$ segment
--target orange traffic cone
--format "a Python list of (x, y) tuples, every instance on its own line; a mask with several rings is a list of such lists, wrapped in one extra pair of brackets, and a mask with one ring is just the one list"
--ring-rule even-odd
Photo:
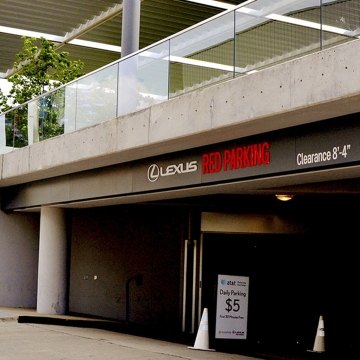
[(210, 349), (209, 346), (209, 341), (208, 320), (208, 309), (204, 308), (199, 327), (195, 341), (194, 346), (188, 348), (192, 349), (201, 350), (211, 351), (215, 351), (214, 349)]
[(319, 320), (318, 324), (317, 331), (314, 343), (314, 346), (312, 351), (315, 352), (320, 353), (325, 352), (325, 337), (324, 322), (323, 317), (321, 314)]

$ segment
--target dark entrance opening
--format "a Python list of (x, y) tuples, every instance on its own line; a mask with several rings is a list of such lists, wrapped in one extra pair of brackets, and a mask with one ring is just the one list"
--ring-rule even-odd
[[(203, 251), (202, 307), (209, 308), (209, 331), (211, 346), (220, 351), (271, 356), (286, 356), (281, 358), (294, 359), (299, 355), (307, 354), (313, 347), (320, 315), (324, 315), (327, 353), (350, 354), (355, 340), (352, 335), (346, 337), (344, 332), (359, 332), (348, 317), (351, 313), (351, 308), (355, 311), (354, 290), (349, 279), (355, 278), (353, 265), (350, 265), (353, 255), (349, 254), (350, 262), (341, 267), (337, 266), (337, 261), (344, 251), (317, 236), (285, 234), (213, 234), (204, 234)], [(216, 287), (218, 274), (249, 276), (248, 335), (246, 340), (231, 340), (215, 339), (214, 334), (216, 311)]]

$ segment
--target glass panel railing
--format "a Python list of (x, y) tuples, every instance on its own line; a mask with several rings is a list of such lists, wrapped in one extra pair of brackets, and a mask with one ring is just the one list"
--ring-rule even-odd
[(188, 31), (182, 33), (170, 39), (170, 98), (198, 88), (234, 77), (234, 13), (230, 12), (217, 17), (210, 22), (206, 22)]
[(65, 105), (64, 88), (59, 88), (27, 103), (27, 109), (28, 140), (28, 144), (30, 144), (60, 135), (64, 133), (64, 113)]
[(169, 67), (168, 63), (169, 53), (169, 49), (168, 40), (158, 45), (148, 48), (144, 51), (129, 57), (119, 62), (118, 106), (118, 116), (137, 111), (154, 104), (168, 99), (168, 81)]
[(119, 72), (118, 95), (118, 107), (117, 111), (119, 116), (130, 113), (135, 112), (138, 102), (138, 94), (139, 96), (138, 87), (138, 76), (137, 72), (138, 66), (138, 56), (135, 55), (127, 58), (119, 63)]
[(236, 12), (236, 66), (238, 74), (243, 74), (281, 62), (312, 52), (319, 50), (321, 48), (320, 17), (320, 0), (307, 0), (275, 2), (271, 0), (264, 0), (250, 3), (245, 7), (238, 8)]
[(322, 0), (322, 19), (323, 41), (323, 48), (329, 47), (335, 44), (352, 40), (360, 35), (360, 4), (359, 0), (336, 1)]
[(26, 103), (25, 105), (15, 108), (5, 114), (5, 126), (6, 146), (9, 147), (18, 148), (23, 147), (28, 145), (28, 114), (27, 110), (28, 106)]
[(9, 119), (8, 115), (4, 113), (0, 115), (0, 154), (4, 154), (13, 150), (12, 140), (10, 143), (9, 139), (12, 139), (12, 136), (8, 135), (12, 130), (12, 125), (10, 125)]
[(0, 152), (6, 152), (9, 148), (25, 146), (63, 133), (67, 133), (146, 108), (152, 105), (184, 93), (282, 62), (347, 41), (355, 39), (360, 35), (360, 0), (278, 0), (249, 0), (231, 11), (227, 11), (120, 60), (14, 109), (0, 115)]
[[(38, 139), (33, 140), (44, 140), (64, 133), (64, 122), (65, 100), (65, 88), (61, 88), (57, 90), (50, 93), (49, 94), (38, 99), (37, 104), (38, 102)], [(30, 108), (29, 111), (30, 114)]]
[(114, 64), (84, 77), (77, 81), (76, 102), (76, 129), (87, 127), (116, 117), (117, 92), (118, 74), (118, 64)]
[(65, 99), (64, 122), (64, 133), (68, 133), (76, 130), (76, 114), (77, 94), (78, 82), (76, 81), (66, 85), (64, 88), (65, 90)]
[(169, 41), (165, 41), (138, 54), (138, 68), (139, 90), (139, 100), (137, 110), (139, 110), (150, 106), (154, 104), (168, 100), (169, 88)]

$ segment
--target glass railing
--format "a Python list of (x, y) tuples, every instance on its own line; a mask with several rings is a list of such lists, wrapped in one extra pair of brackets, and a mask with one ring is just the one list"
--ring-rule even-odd
[(357, 38), (360, 33), (360, 0), (329, 1), (325, 0), (258, 0), (246, 2), (232, 10), (226, 11), (210, 19), (80, 78), (0, 115), (0, 153), (2, 153), (62, 134), (67, 133), (146, 108), (152, 105), (206, 86), (248, 74), (252, 72)]

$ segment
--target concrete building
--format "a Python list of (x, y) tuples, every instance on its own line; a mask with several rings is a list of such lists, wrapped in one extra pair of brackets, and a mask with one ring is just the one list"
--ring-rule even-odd
[[(285, 355), (292, 358), (313, 349), (319, 318), (324, 317), (326, 353), (342, 358), (350, 358), (356, 351), (358, 311), (357, 278), (357, 214), (360, 150), (358, 115), (360, 109), (359, 24), (360, 1), (286, 1), (276, 4), (258, 0), (220, 13), (208, 20), (115, 62), (60, 89), (64, 95), (64, 135), (37, 142), (29, 140), (26, 146), (11, 150), (3, 137), (1, 161), (1, 213), (0, 306), (35, 307), (39, 313), (74, 313), (114, 319), (146, 328), (160, 334), (195, 335), (204, 308), (209, 309), (209, 331), (213, 348), (242, 353)], [(34, 118), (39, 103), (29, 102), (27, 109), (28, 120)], [(284, 202), (278, 200), (275, 195), (290, 195), (291, 200)], [(2, 114), (4, 130), (11, 115)]]

